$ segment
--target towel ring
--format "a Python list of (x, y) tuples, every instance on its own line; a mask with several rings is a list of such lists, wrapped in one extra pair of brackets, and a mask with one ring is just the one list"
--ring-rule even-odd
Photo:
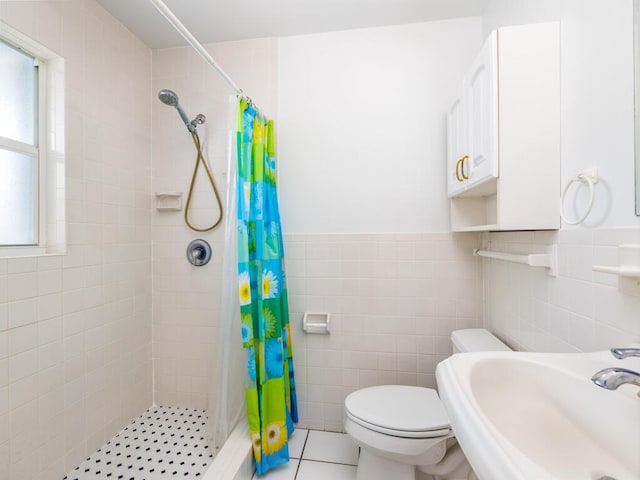
[[(595, 184), (598, 181), (597, 174), (591, 174), (582, 172), (570, 180), (563, 190), (561, 198), (561, 217), (564, 222), (569, 225), (576, 225), (582, 223), (589, 215), (592, 209), (595, 197)], [(587, 208), (583, 215), (576, 220), (571, 220), (566, 217), (564, 209), (565, 198), (569, 188), (575, 183), (587, 183), (589, 187), (589, 203)]]

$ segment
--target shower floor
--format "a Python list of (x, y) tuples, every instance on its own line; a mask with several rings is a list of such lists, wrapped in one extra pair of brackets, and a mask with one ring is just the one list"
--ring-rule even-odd
[(206, 413), (201, 410), (171, 407), (153, 407), (144, 413), (71, 472), (65, 476), (63, 480), (94, 480), (98, 479), (121, 480), (151, 480), (171, 478), (198, 478), (202, 476), (212, 461), (213, 457), (205, 438)]

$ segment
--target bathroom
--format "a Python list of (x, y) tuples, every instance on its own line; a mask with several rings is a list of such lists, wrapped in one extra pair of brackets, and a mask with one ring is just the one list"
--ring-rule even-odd
[[(451, 331), (484, 326), (515, 350), (538, 352), (592, 352), (640, 342), (640, 286), (626, 279), (592, 271), (592, 265), (616, 265), (619, 244), (640, 244), (640, 217), (635, 214), (633, 24), (633, 0), (490, 0), (434, 3), (433, 13), (408, 0), (396, 23), (348, 23), (355, 14), (344, 11), (344, 26), (279, 34), (262, 31), (252, 37), (201, 40), (218, 63), (276, 123), (278, 142), (278, 189), (284, 231), (300, 429), (343, 433), (344, 399), (350, 392), (371, 385), (396, 384), (436, 388), (435, 366), (452, 354)], [(201, 234), (188, 230), (180, 213), (157, 210), (157, 192), (187, 191), (193, 168), (194, 148), (177, 115), (156, 99), (159, 89), (172, 88), (190, 115), (205, 114), (206, 155), (224, 199), (227, 179), (228, 85), (184, 43), (152, 48), (107, 11), (108, 5), (134, 3), (87, 0), (45, 1), (0, 1), (1, 35), (17, 31), (64, 59), (63, 114), (53, 133), (64, 136), (64, 171), (57, 176), (65, 227), (57, 232), (65, 255), (0, 257), (0, 480), (61, 479), (152, 405), (203, 410), (209, 407), (212, 378), (222, 367), (216, 363), (223, 287), (224, 228)], [(544, 231), (451, 233), (446, 177), (446, 114), (466, 69), (490, 32), (502, 27), (551, 21), (561, 22), (561, 187), (586, 168), (598, 168), (593, 209), (582, 224)], [(522, 265), (474, 257), (474, 248), (541, 252), (557, 244), (558, 276)], [(214, 253), (210, 266), (195, 270), (185, 259), (185, 246), (196, 237), (209, 241)], [(206, 185), (197, 184), (192, 216), (197, 224), (206, 224), (218, 213)], [(301, 330), (304, 312), (331, 312), (330, 335), (308, 335)], [(586, 188), (566, 200), (567, 215), (580, 215), (589, 201)], [(171, 27), (156, 11), (146, 21), (171, 39)], [(176, 1), (166, 3), (180, 13)]]

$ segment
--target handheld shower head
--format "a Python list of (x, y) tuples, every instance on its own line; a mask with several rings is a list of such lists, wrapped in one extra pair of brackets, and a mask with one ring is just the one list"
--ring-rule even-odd
[(193, 133), (196, 129), (196, 125), (188, 119), (187, 115), (181, 107), (179, 103), (178, 97), (176, 93), (171, 90), (167, 89), (163, 89), (159, 91), (158, 96), (159, 100), (165, 104), (176, 108), (181, 118), (189, 132)]
[(167, 89), (163, 89), (158, 92), (158, 97), (161, 102), (169, 106), (176, 107), (179, 105), (178, 97), (176, 93), (171, 90)]

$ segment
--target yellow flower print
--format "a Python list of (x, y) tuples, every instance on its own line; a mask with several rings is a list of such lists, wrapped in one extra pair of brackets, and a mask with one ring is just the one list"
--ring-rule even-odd
[(256, 462), (260, 462), (261, 458), (261, 440), (259, 432), (256, 431), (251, 433), (251, 437), (254, 454), (254, 455)]
[(287, 350), (290, 351), (292, 346), (291, 339), (290, 325), (286, 325), (284, 328), (286, 337), (286, 340)]
[(251, 294), (250, 281), (249, 276), (247, 272), (244, 272), (239, 275), (239, 299), (241, 307), (242, 306), (251, 304)]
[(251, 186), (250, 182), (244, 182), (243, 187), (245, 206), (248, 211), (249, 207), (251, 198)]
[(281, 421), (269, 423), (263, 431), (263, 436), (265, 440), (264, 447), (264, 452), (267, 454), (272, 454), (282, 449), (287, 440), (288, 436), (285, 423)]
[(271, 271), (263, 270), (263, 299), (275, 298), (278, 293), (278, 281), (275, 274)]

